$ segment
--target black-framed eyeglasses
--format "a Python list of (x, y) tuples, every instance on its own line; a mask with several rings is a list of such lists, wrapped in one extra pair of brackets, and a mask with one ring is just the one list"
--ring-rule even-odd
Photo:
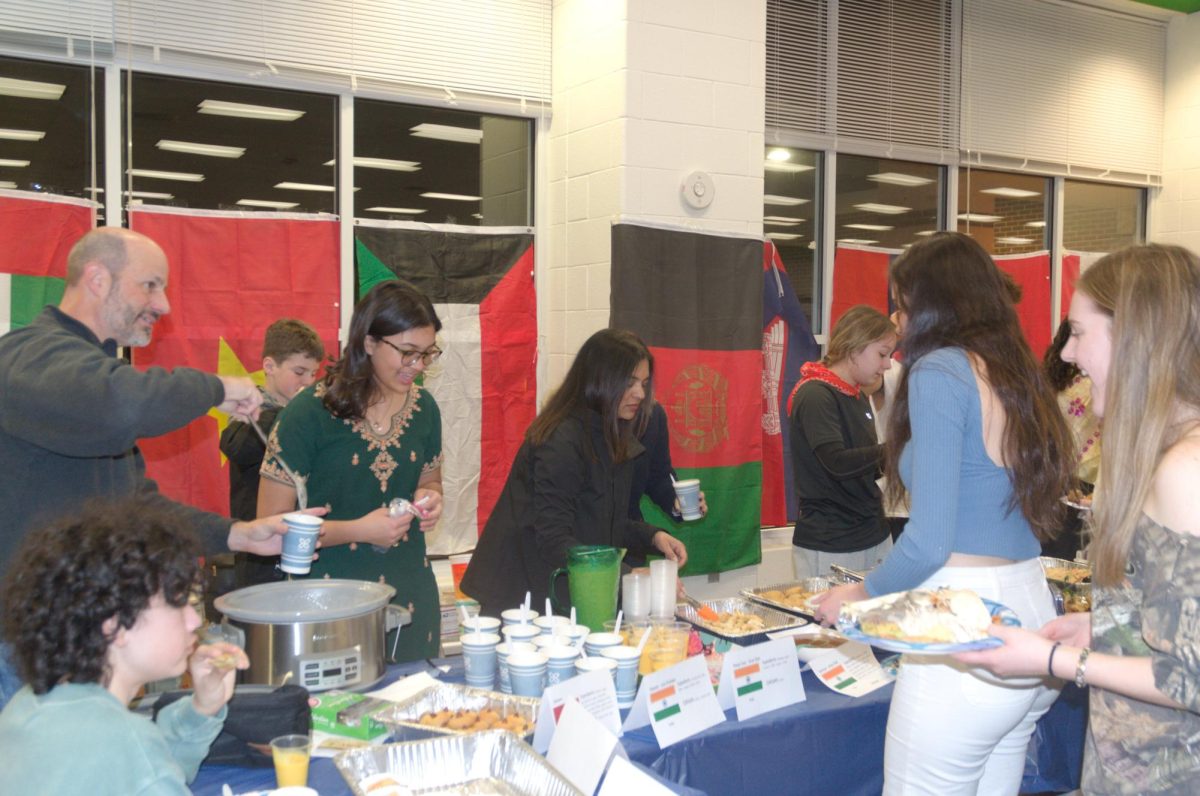
[(402, 349), (390, 341), (385, 338), (376, 338), (391, 347), (400, 355), (403, 366), (410, 367), (414, 365), (418, 360), (422, 361), (424, 366), (428, 367), (440, 357), (443, 352), (435, 347), (425, 351), (421, 351), (409, 349)]

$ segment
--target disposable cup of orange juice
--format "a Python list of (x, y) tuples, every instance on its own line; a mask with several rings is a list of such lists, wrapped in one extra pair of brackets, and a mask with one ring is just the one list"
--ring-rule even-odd
[(454, 591), (457, 600), (465, 600), (470, 598), (461, 591), (461, 582), (471, 558), (471, 554), (459, 554), (449, 556)]
[(310, 753), (310, 739), (308, 735), (295, 734), (276, 737), (270, 741), (277, 780), (277, 787), (306, 786), (307, 782)]
[(643, 676), (665, 669), (686, 659), (687, 655), (688, 642), (691, 626), (683, 622), (661, 621), (652, 623), (649, 637), (643, 649), (639, 664), (639, 674)]

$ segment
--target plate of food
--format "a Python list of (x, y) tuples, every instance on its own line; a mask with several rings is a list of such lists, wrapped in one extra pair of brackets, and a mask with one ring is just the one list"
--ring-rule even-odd
[(843, 605), (837, 628), (849, 639), (866, 643), (881, 649), (911, 654), (934, 655), (991, 648), (1003, 645), (999, 639), (988, 634), (988, 629), (995, 623), (1020, 628), (1020, 621), (1012, 610), (995, 602), (981, 598), (971, 590), (942, 588), (934, 590), (912, 590)]
[(1081, 511), (1092, 511), (1092, 495), (1085, 495), (1080, 489), (1071, 489), (1066, 496), (1060, 499), (1065, 505)]

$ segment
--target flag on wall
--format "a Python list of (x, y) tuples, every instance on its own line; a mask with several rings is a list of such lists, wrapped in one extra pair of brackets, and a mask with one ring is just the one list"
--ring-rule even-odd
[(1041, 359), (1052, 340), (1050, 255), (1048, 250), (1026, 254), (993, 256), (995, 263), (1003, 271), (1011, 276), (1022, 291), (1022, 297), (1016, 308), (1021, 326), (1035, 357)]
[(355, 232), (359, 296), (379, 282), (399, 276), (412, 282), (432, 299), (443, 326), (438, 342), (445, 352), (425, 382), (438, 403), (442, 418), (444, 512), (435, 533), (428, 538), (430, 553), (451, 553), (472, 550), (500, 494), (527, 427), (536, 414), (537, 323), (533, 271), (534, 254), (532, 230), (528, 228), (491, 228), (358, 220)]
[[(261, 369), (262, 343), (266, 327), (279, 318), (293, 316), (315, 327), (329, 356), (337, 356), (339, 288), (338, 222), (330, 216), (140, 208), (130, 213), (131, 228), (150, 237), (163, 248), (171, 268), (166, 292), (172, 311), (157, 324), (150, 346), (133, 349), (133, 364), (139, 368), (184, 366), (231, 375), (252, 375)], [(173, 433), (140, 442), (150, 476), (164, 493), (185, 503), (222, 514), (229, 514), (228, 473), (218, 448), (219, 436), (229, 418), (215, 410)]]
[(0, 334), (27, 324), (48, 304), (57, 304), (61, 298), (65, 283), (67, 255), (76, 241), (95, 226), (96, 204), (83, 199), (4, 189), (0, 191), (0, 282)]
[(763, 245), (761, 240), (718, 236), (618, 223), (612, 227), (611, 327), (633, 330), (648, 344), (655, 358), (655, 398), (664, 406), (668, 419), (672, 463), (681, 478), (699, 478), (710, 510), (705, 519), (677, 524), (656, 508), (642, 504), (650, 523), (668, 529), (688, 546), (689, 558), (684, 575), (718, 572), (761, 562), (762, 416), (762, 377)]
[(1064, 251), (1061, 262), (1060, 321), (1068, 316), (1071, 298), (1073, 297), (1075, 284), (1082, 273), (1099, 259), (1107, 254), (1106, 252), (1096, 252)]
[(763, 478), (761, 523), (766, 526), (785, 525), (794, 517), (796, 498), (793, 482), (787, 403), (788, 397), (799, 378), (801, 364), (820, 358), (820, 348), (812, 333), (811, 327), (791, 284), (776, 246), (768, 240), (763, 249), (763, 373), (762, 446)]
[(851, 307), (862, 304), (870, 306), (885, 314), (889, 314), (889, 268), (892, 261), (900, 254), (901, 250), (840, 245), (835, 250), (830, 321), (829, 328), (833, 328), (837, 321)]

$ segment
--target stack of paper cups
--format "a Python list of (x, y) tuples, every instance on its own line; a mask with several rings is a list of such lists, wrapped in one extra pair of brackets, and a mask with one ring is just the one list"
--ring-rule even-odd
[(677, 576), (678, 566), (676, 562), (668, 559), (658, 559), (650, 562), (650, 615), (656, 618), (670, 618), (674, 616), (677, 594)]
[(622, 607), (625, 619), (630, 620), (637, 620), (644, 619), (650, 615), (650, 574), (643, 572), (632, 572), (622, 577)]

